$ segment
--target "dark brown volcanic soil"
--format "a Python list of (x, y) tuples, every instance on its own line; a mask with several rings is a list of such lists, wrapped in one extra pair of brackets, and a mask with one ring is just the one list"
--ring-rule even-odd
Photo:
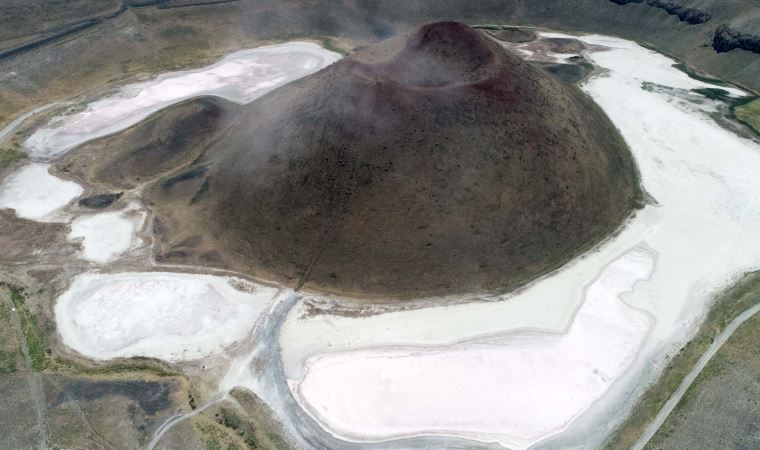
[(158, 217), (159, 260), (219, 264), (305, 288), (339, 293), (406, 298), (423, 295), (508, 290), (560, 265), (616, 229), (641, 198), (634, 163), (624, 143), (602, 111), (573, 86), (562, 84), (508, 52), (495, 42), (461, 23), (445, 22), (425, 26), (412, 33), (385, 41), (276, 91), (245, 107), (198, 160), (154, 185), (148, 196)]

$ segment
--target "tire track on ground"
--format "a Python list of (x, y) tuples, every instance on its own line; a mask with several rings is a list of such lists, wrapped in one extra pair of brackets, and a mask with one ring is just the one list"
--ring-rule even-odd
[(708, 349), (697, 362), (681, 383), (678, 388), (665, 403), (660, 411), (657, 415), (647, 427), (639, 439), (630, 450), (642, 450), (654, 436), (665, 421), (678, 404), (689, 388), (693, 383), (712, 358), (722, 346), (737, 330), (741, 325), (760, 311), (760, 302), (754, 306), (744, 311), (732, 321), (729, 324), (715, 339)]

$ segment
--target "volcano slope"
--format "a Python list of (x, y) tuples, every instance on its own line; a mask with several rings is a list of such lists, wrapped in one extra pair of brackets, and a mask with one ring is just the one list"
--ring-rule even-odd
[(224, 125), (211, 140), (205, 134), (199, 155), (151, 185), (144, 193), (154, 212), (158, 261), (223, 266), (296, 287), (363, 297), (406, 298), (469, 292), (489, 292), (509, 290), (564, 263), (617, 228), (641, 199), (635, 165), (624, 142), (602, 111), (575, 87), (558, 82), (463, 23), (441, 22), (383, 41), (233, 111), (226, 109)]

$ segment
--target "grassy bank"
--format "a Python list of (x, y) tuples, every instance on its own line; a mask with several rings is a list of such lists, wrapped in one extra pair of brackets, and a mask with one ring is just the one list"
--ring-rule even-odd
[(254, 394), (246, 390), (237, 388), (230, 393), (231, 401), (224, 401), (204, 411), (192, 419), (200, 440), (207, 450), (239, 450), (250, 449), (273, 450), (290, 450), (295, 447), (290, 443), (282, 426), (273, 416), (271, 409), (259, 398)]
[(5, 302), (0, 301), (0, 375), (5, 374), (15, 373), (21, 364), (20, 344), (15, 327), (11, 318), (11, 307)]
[(760, 301), (760, 271), (747, 273), (731, 287), (717, 296), (705, 320), (694, 338), (673, 357), (657, 382), (650, 387), (636, 405), (629, 417), (616, 432), (606, 446), (607, 449), (629, 449), (642, 433), (645, 428), (656, 415), (698, 360), (709, 347), (717, 335), (737, 316)]
[(21, 327), (29, 354), (32, 371), (43, 371), (47, 366), (47, 356), (50, 352), (46, 339), (38, 324), (37, 316), (30, 312), (25, 302), (27, 297), (25, 292), (20, 288), (9, 286), (11, 300), (20, 320)]
[(0, 172), (15, 162), (25, 158), (26, 157), (25, 153), (17, 149), (11, 148), (0, 148)]
[(756, 99), (748, 103), (735, 107), (733, 111), (737, 119), (754, 130), (756, 133), (760, 134), (760, 99)]

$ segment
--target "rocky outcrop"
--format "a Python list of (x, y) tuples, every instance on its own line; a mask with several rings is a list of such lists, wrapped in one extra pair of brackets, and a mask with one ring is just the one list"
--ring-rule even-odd
[(740, 49), (749, 51), (760, 54), (760, 36), (741, 32), (731, 28), (725, 24), (716, 29), (713, 39), (713, 48), (719, 53), (728, 52), (734, 49)]
[(122, 197), (123, 191), (118, 193), (108, 193), (98, 194), (83, 198), (78, 201), (79, 206), (94, 209), (101, 209), (105, 208), (109, 206)]
[(672, 1), (662, 0), (609, 0), (619, 5), (625, 5), (631, 3), (642, 3), (663, 10), (671, 15), (677, 16), (679, 20), (687, 23), (693, 25), (704, 23), (711, 19), (711, 15), (704, 11), (694, 8), (687, 7)]

